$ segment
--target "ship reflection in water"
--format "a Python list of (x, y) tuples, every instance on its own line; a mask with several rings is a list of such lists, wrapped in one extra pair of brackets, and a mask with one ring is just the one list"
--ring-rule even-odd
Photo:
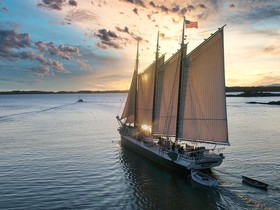
[(215, 209), (219, 206), (223, 206), (221, 196), (218, 189), (205, 187), (193, 182), (190, 177), (182, 177), (152, 162), (147, 159), (143, 159), (141, 156), (137, 155), (124, 147), (120, 145), (119, 156), (125, 180), (124, 181), (127, 186), (127, 192), (125, 195), (123, 202), (124, 207), (130, 209), (138, 209), (136, 208), (145, 209)]

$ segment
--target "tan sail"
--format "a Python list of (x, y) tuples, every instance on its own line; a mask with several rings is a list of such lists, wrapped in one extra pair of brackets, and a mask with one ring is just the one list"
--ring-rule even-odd
[[(138, 75), (138, 98), (137, 102), (138, 102), (137, 108), (138, 114), (138, 125), (145, 125), (150, 127), (152, 126), (152, 122), (153, 102), (154, 89), (155, 71), (156, 63), (154, 62), (143, 72)], [(158, 66), (162, 66), (164, 62), (164, 55), (158, 59)]]
[(132, 79), (130, 88), (128, 94), (125, 106), (122, 114), (121, 119), (125, 119), (126, 118), (125, 122), (128, 123), (134, 123), (135, 119), (135, 103), (136, 91), (135, 91), (137, 83), (137, 73), (138, 72), (134, 71), (133, 77)]
[(138, 84), (137, 86), (138, 79), (137, 81), (138, 73), (139, 55), (139, 42), (138, 40), (137, 47), (136, 61), (133, 75), (130, 88), (128, 94), (126, 102), (122, 115), (120, 119), (125, 119), (125, 123), (133, 123), (135, 127), (137, 124), (137, 89)]
[(174, 136), (176, 132), (176, 119), (177, 113), (178, 91), (178, 86), (179, 76), (181, 57), (181, 50), (180, 50), (175, 54), (167, 61), (165, 63), (163, 67), (159, 69), (158, 76), (158, 81), (156, 99), (156, 104), (155, 108), (156, 118), (154, 128), (154, 133), (169, 136)]
[(186, 93), (183, 104), (184, 108), (181, 114), (183, 117), (180, 116), (180, 124), (183, 125), (179, 136), (182, 138), (211, 143), (228, 144), (227, 117), (226, 110), (225, 87), (224, 64), (224, 56), (223, 29), (221, 29), (198, 47), (187, 56), (186, 67), (187, 73), (184, 73), (183, 81), (186, 85)]

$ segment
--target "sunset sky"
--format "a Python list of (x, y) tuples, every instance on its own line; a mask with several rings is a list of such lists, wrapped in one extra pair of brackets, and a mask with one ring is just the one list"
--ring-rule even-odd
[(140, 71), (154, 61), (155, 55), (157, 32), (160, 31), (160, 52), (168, 57), (179, 49), (181, 37), (183, 15), (188, 20), (198, 22), (198, 28), (186, 29), (188, 48), (188, 53), (212, 33), (225, 24), (225, 52), (226, 86), (250, 86), (280, 84), (280, 0), (178, 0), (174, 1), (164, 0), (26, 0), (0, 0), (0, 91), (19, 90), (69, 90), (73, 91), (82, 90), (121, 90), (128, 89), (134, 66), (136, 51), (137, 38), (140, 37)]

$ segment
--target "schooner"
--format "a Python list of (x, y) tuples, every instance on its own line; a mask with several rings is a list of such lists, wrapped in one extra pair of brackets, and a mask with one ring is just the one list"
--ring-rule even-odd
[[(183, 30), (181, 48), (167, 60), (163, 56), (159, 56), (159, 38), (157, 38), (157, 44), (156, 57), (155, 61), (141, 73), (138, 73), (139, 53), (139, 41), (137, 45), (136, 63), (126, 102), (122, 115), (117, 117), (120, 126), (118, 130), (121, 136), (121, 142), (124, 146), (145, 157), (174, 170), (181, 170), (185, 171), (194, 170), (209, 169), (221, 165), (225, 157), (221, 152), (222, 148), (216, 148), (216, 145), (229, 145), (228, 136), (225, 88), (224, 57), (224, 25), (187, 55), (186, 52), (187, 44), (184, 43), (184, 26)], [(212, 149), (206, 147), (212, 144)]]

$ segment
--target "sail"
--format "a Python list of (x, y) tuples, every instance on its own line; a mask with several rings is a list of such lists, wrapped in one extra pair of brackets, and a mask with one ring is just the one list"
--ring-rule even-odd
[(137, 83), (137, 71), (134, 71), (132, 79), (130, 88), (128, 94), (126, 102), (121, 118), (122, 119), (126, 118), (126, 123), (134, 123), (135, 119), (135, 114), (136, 104), (135, 99), (136, 95)]
[(140, 125), (144, 125), (151, 126), (152, 107), (153, 101), (153, 92), (155, 71), (155, 63), (153, 63), (142, 73), (138, 75), (138, 105), (137, 109), (138, 113), (138, 124)]
[(175, 135), (176, 131), (177, 101), (178, 103), (178, 87), (179, 77), (181, 58), (181, 50), (180, 50), (172, 56), (158, 71), (157, 90), (155, 105), (155, 123), (153, 128), (154, 130), (154, 134), (159, 134), (169, 136)]
[(227, 117), (226, 110), (225, 87), (224, 62), (223, 28), (222, 28), (190, 53), (187, 57), (184, 65), (183, 84), (186, 84), (185, 89), (185, 95), (183, 96), (182, 105), (184, 108), (179, 118), (180, 120), (181, 128), (179, 133), (181, 138), (191, 139), (191, 140), (211, 143), (224, 144), (228, 144)]
[[(155, 73), (156, 63), (154, 62), (144, 71), (138, 75), (138, 98), (137, 102), (138, 102), (137, 106), (138, 114), (138, 124), (141, 125), (151, 126), (152, 124), (152, 118), (154, 93), (154, 89)], [(163, 65), (164, 61), (164, 55), (158, 59), (157, 66), (159, 66)]]

